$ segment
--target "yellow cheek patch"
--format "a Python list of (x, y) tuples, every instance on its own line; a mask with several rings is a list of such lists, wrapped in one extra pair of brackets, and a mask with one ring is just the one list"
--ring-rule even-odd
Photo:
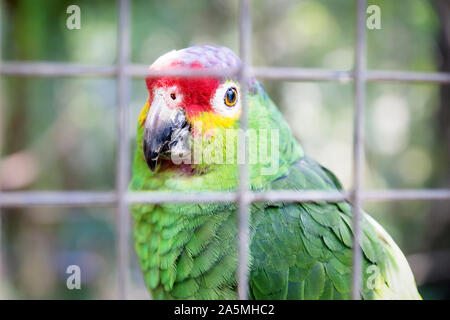
[(138, 119), (138, 123), (139, 123), (141, 127), (144, 126), (145, 122), (149, 109), (149, 102), (147, 101), (140, 114)]
[(211, 129), (220, 128), (230, 128), (235, 122), (239, 118), (239, 114), (233, 117), (227, 117), (211, 112), (203, 112), (195, 116), (188, 117), (188, 120), (191, 125), (195, 127), (201, 126), (203, 133)]

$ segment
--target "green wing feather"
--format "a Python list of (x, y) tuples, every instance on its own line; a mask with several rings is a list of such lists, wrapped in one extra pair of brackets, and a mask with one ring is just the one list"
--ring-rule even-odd
[[(268, 204), (264, 215), (254, 233), (251, 250), (253, 256), (250, 283), (251, 297), (255, 299), (349, 299), (351, 295), (352, 241), (351, 206), (347, 203), (321, 203)], [(420, 299), (411, 271), (403, 255), (390, 237), (373, 219), (366, 215), (362, 223), (363, 233), (361, 245), (363, 252), (363, 286), (361, 294), (364, 299)], [(288, 175), (272, 183), (272, 189), (341, 189), (340, 183), (333, 174), (308, 157), (304, 158), (291, 167)]]

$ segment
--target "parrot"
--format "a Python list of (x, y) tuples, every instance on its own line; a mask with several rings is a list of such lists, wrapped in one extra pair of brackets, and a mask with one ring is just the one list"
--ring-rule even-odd
[[(243, 160), (248, 162), (249, 191), (256, 192), (287, 190), (300, 191), (305, 190), (342, 191), (342, 185), (335, 175), (308, 155), (294, 136), (288, 124), (259, 81), (251, 74), (247, 77), (245, 93), (241, 88), (239, 77), (233, 74), (220, 76), (212, 73), (216, 70), (237, 70), (243, 62), (230, 48), (207, 45), (200, 45), (172, 51), (160, 56), (148, 69), (161, 75), (146, 76), (145, 84), (148, 90), (148, 99), (138, 117), (135, 152), (129, 189), (134, 191), (197, 192), (236, 192), (239, 187), (239, 167)], [(249, 204), (247, 287), (249, 299), (292, 300), (340, 300), (352, 298), (353, 207), (351, 201), (301, 202), (262, 201)], [(219, 202), (175, 203), (138, 203), (131, 205), (134, 245), (145, 284), (153, 299), (196, 299), (220, 300), (237, 299), (238, 245), (238, 203)], [(362, 281), (359, 293), (361, 299), (421, 299), (410, 267), (403, 253), (385, 229), (362, 210), (360, 246), (362, 254)], [(248, 157), (237, 150), (242, 144), (235, 132), (239, 132), (244, 98), (247, 112), (247, 138), (259, 141), (248, 145)], [(205, 71), (204, 75), (190, 76), (162, 74), (170, 70)]]

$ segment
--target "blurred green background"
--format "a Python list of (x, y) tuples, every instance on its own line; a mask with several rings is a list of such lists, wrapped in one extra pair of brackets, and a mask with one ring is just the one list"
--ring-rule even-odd
[[(1, 81), (3, 112), (0, 116), (3, 130), (0, 170), (0, 187), (6, 191), (29, 190), (113, 190), (115, 181), (116, 132), (116, 80), (112, 78), (47, 78), (2, 76)], [(107, 299), (116, 297), (116, 277), (114, 209), (29, 208), (3, 210), (3, 254), (4, 266), (0, 298), (18, 298)], [(404, 188), (441, 188), (450, 186), (450, 98), (449, 87), (432, 84), (402, 84), (388, 82), (367, 84), (365, 187), (373, 189)], [(3, 0), (1, 53), (4, 60), (72, 62), (85, 64), (110, 65), (116, 62), (117, 7), (115, 1)], [(348, 70), (353, 68), (355, 37), (355, 0), (254, 0), (253, 7), (252, 57), (254, 65)], [(263, 80), (264, 86), (283, 113), (307, 152), (337, 174), (346, 188), (351, 188), (353, 109), (353, 87), (351, 83), (314, 82), (296, 83)], [(368, 0), (381, 8), (381, 30), (368, 30), (368, 68), (431, 72), (450, 71), (450, 30), (450, 7), (447, 1), (410, 0), (406, 1)], [(201, 44), (225, 45), (238, 52), (238, 0), (145, 1), (132, 0), (132, 63), (149, 65), (160, 55), (170, 50)], [(450, 299), (450, 202), (414, 201), (365, 203), (365, 207), (391, 234), (408, 257), (424, 298)], [(134, 138), (137, 116), (147, 97), (144, 80), (132, 80), (130, 135)], [(131, 298), (149, 298), (144, 288), (136, 258), (131, 256)], [(71, 264), (80, 265), (82, 273), (82, 290), (67, 290), (65, 269)], [(75, 3), (81, 7), (81, 30), (66, 29), (66, 7)]]

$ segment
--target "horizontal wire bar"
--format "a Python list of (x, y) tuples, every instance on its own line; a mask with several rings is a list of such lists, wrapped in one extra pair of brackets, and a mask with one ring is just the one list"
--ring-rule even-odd
[(74, 191), (20, 191), (16, 192), (0, 192), (0, 207), (16, 207), (51, 206), (81, 207), (100, 206), (108, 206), (115, 205), (117, 201), (116, 192)]
[(281, 190), (279, 191), (257, 192), (250, 193), (249, 198), (250, 202), (263, 202), (261, 201), (275, 202), (279, 201), (286, 202), (317, 201), (342, 201), (350, 199), (350, 192), (329, 191), (309, 190), (301, 191)]
[(322, 69), (297, 68), (278, 67), (254, 67), (250, 69), (252, 73), (256, 78), (263, 79), (275, 80), (290, 81), (334, 81), (347, 82), (351, 81), (354, 77), (352, 71)]
[(407, 82), (430, 83), (439, 83), (446, 84), (450, 83), (450, 73), (438, 72), (420, 72), (398, 71), (376, 70), (366, 71), (366, 80), (373, 82), (384, 82), (388, 81), (401, 82)]
[[(12, 76), (41, 76), (45, 77), (82, 76), (113, 77), (117, 75), (117, 66), (100, 66), (66, 63), (42, 62), (31, 62), (13, 61), (11, 62), (5, 62), (0, 65), (0, 74)], [(251, 67), (251, 73), (256, 77), (262, 79), (289, 81), (333, 81), (348, 82), (354, 79), (354, 71), (342, 70), (303, 68), (277, 67)], [(450, 73), (436, 72), (417, 72), (401, 71), (379, 70), (370, 70), (366, 72), (366, 80), (369, 82), (402, 82), (425, 83), (450, 83)], [(125, 69), (125, 73), (129, 76), (135, 78), (144, 78), (148, 76), (158, 77), (163, 76), (194, 77), (204, 76), (217, 77), (230, 77), (236, 75), (240, 69), (232, 70), (228, 69), (222, 70), (218, 69), (214, 70), (191, 70), (181, 69), (177, 70), (153, 71), (150, 72), (147, 65), (137, 64), (128, 64)]]
[(87, 65), (71, 63), (45, 62), (37, 62), (16, 61), (12, 62), (7, 62), (0, 65), (0, 75), (21, 76), (30, 76), (51, 77), (74, 76), (89, 76), (112, 77), (117, 75), (117, 67), (112, 65), (110, 66), (103, 66)]
[(212, 69), (194, 69), (176, 68), (168, 70), (149, 70), (149, 66), (145, 65), (130, 64), (126, 69), (127, 74), (132, 77), (138, 78), (153, 77), (215, 77), (227, 78), (228, 77), (238, 76), (240, 70), (239, 68), (229, 69), (222, 69), (218, 68)]
[[(13, 208), (40, 206), (89, 207), (93, 206), (112, 207), (116, 206), (118, 199), (115, 191), (20, 191), (15, 192), (0, 192), (0, 206), (6, 208)], [(238, 202), (238, 196), (237, 192), (180, 192), (158, 191), (143, 191), (141, 192), (127, 192), (125, 199), (128, 204), (141, 204), (150, 203), (157, 204), (173, 202), (178, 203), (189, 203)], [(291, 202), (342, 201), (351, 199), (352, 191), (331, 191), (309, 190), (302, 191), (278, 190), (279, 191), (255, 192), (249, 192), (247, 196), (249, 202), (260, 202), (264, 201), (273, 202)], [(398, 189), (396, 190), (369, 190), (361, 191), (360, 197), (366, 201), (402, 201), (425, 200), (450, 200), (450, 189), (429, 189), (407, 190)]]
[(372, 201), (399, 201), (406, 200), (410, 201), (415, 200), (450, 200), (450, 189), (430, 189), (404, 190), (399, 189), (395, 190), (368, 190), (362, 191), (362, 196), (365, 200)]
[[(71, 76), (89, 76), (114, 77), (118, 75), (118, 67), (114, 65), (108, 66), (99, 66), (68, 63), (48, 62), (30, 62), (14, 61), (5, 63), (0, 66), (0, 74), (14, 76), (39, 76), (48, 77)], [(150, 71), (147, 65), (129, 64), (124, 67), (125, 75), (140, 78), (144, 78), (149, 76), (156, 77), (166, 76), (189, 77), (209, 76), (210, 77), (230, 77), (237, 74), (240, 69), (220, 69), (204, 70), (174, 69), (162, 71)]]
[(127, 203), (142, 203), (140, 204), (149, 203), (167, 203), (171, 202), (176, 203), (190, 203), (197, 202), (201, 203), (222, 202), (237, 202), (237, 193), (233, 192), (200, 192), (196, 193), (170, 192), (164, 192), (160, 191), (150, 192), (145, 191), (143, 192), (129, 192), (126, 197)]

